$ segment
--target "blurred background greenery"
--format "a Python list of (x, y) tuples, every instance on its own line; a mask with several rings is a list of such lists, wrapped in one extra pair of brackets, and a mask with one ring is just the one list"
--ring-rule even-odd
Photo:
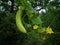
[[(39, 11), (38, 12), (41, 16), (43, 22), (43, 26), (46, 26), (47, 28), (48, 25), (52, 27), (52, 28), (55, 33), (56, 34), (51, 34), (53, 35), (49, 36), (48, 40), (47, 40), (43, 43), (41, 40), (41, 44), (40, 43), (40, 41), (36, 41), (33, 36), (35, 33), (33, 32), (30, 33), (30, 35), (27, 35), (22, 33), (17, 29), (15, 20), (15, 16), (20, 4), (21, 4), (19, 0), (0, 0), (0, 45), (43, 45), (45, 44), (48, 45), (59, 45), (60, 43), (60, 35), (59, 37), (60, 33), (60, 0), (30, 0), (31, 2), (29, 3), (33, 5), (31, 5), (35, 10)], [(30, 37), (32, 36), (33, 38)], [(35, 36), (37, 36), (36, 34)], [(23, 0), (21, 0), (21, 1), (22, 1)], [(28, 0), (28, 2), (29, 2), (29, 1)], [(33, 33), (34, 34), (32, 34), (32, 33)]]

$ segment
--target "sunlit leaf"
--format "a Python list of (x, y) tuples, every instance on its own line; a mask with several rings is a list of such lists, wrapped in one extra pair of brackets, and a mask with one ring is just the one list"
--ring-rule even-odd
[(40, 18), (41, 17), (33, 17), (32, 22), (34, 24), (42, 24), (42, 22)]

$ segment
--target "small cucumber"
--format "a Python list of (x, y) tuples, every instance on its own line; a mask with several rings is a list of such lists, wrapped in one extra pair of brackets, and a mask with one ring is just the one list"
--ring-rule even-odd
[(22, 14), (24, 9), (25, 8), (21, 6), (19, 10), (17, 11), (16, 18), (16, 24), (19, 30), (24, 33), (28, 33), (27, 32), (22, 23)]

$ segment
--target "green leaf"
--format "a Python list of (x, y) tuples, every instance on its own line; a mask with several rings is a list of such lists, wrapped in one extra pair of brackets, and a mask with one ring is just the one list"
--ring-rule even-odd
[(33, 17), (31, 20), (33, 24), (42, 24), (41, 18), (36, 16), (37, 17)]
[(42, 27), (39, 29), (38, 30), (39, 33), (43, 33), (45, 30), (42, 29)]
[(30, 0), (28, 1), (33, 2), (35, 0)]
[(19, 5), (20, 1), (21, 0), (16, 0), (16, 4), (17, 2)]

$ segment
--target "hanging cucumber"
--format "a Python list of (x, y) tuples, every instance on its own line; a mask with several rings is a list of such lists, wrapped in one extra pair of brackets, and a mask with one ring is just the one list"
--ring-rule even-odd
[(27, 32), (22, 23), (22, 14), (24, 9), (25, 8), (21, 6), (19, 10), (17, 11), (16, 18), (16, 24), (19, 30), (24, 33), (28, 33)]

